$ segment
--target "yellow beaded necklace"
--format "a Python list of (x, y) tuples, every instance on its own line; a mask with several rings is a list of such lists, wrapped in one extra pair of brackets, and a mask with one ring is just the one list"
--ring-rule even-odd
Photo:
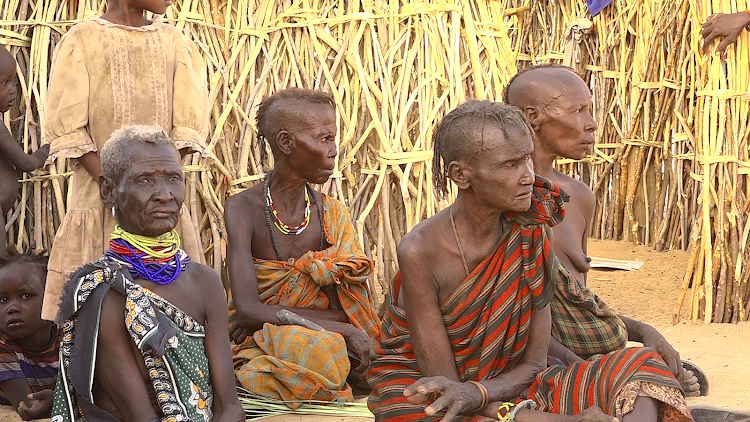
[[(178, 252), (181, 245), (180, 237), (174, 228), (169, 232), (155, 237), (151, 237), (134, 234), (127, 232), (118, 225), (116, 225), (111, 236), (111, 240), (119, 239), (123, 239), (135, 247), (149, 256), (158, 259), (166, 259), (175, 256)], [(152, 248), (158, 248), (161, 250), (155, 250)]]

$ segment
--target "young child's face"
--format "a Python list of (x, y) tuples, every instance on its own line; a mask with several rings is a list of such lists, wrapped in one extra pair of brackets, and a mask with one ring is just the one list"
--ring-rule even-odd
[[(0, 268), (0, 329), (12, 338), (19, 340), (30, 337), (44, 329), (48, 322), (41, 319), (41, 312), (44, 290), (44, 285), (43, 281), (44, 273), (40, 270), (24, 263), (13, 263)], [(49, 332), (43, 333), (48, 336)]]
[[(6, 52), (0, 52), (0, 112), (5, 112), (9, 110), (16, 97), (16, 87), (15, 83), (16, 75), (16, 64), (11, 55)], [(1, 45), (0, 48), (5, 49)]]

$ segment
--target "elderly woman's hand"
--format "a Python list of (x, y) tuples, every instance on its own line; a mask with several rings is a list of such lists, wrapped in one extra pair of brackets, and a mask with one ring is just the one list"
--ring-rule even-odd
[(717, 52), (723, 52), (730, 44), (734, 43), (747, 25), (750, 24), (750, 13), (744, 11), (736, 13), (728, 14), (720, 13), (710, 15), (702, 25), (701, 31), (701, 35), (704, 39), (703, 44), (703, 52), (706, 53), (715, 39), (720, 39), (721, 41), (716, 49)]
[(450, 422), (457, 415), (473, 411), (477, 411), (482, 403), (482, 394), (478, 387), (472, 384), (455, 381), (442, 376), (423, 377), (404, 390), (404, 396), (408, 397), (408, 401), (413, 404), (419, 404), (429, 400), (435, 400), (425, 410), (426, 415), (433, 415), (445, 408), (446, 414), (440, 421)]

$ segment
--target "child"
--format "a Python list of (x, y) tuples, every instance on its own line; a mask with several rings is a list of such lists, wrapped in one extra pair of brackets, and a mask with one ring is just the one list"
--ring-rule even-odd
[(0, 260), (0, 404), (11, 404), (24, 420), (37, 419), (50, 416), (59, 364), (58, 357), (59, 331), (53, 323), (41, 319), (40, 315), (46, 275), (47, 257), (28, 253), (22, 254), (12, 253)]
[[(208, 103), (206, 68), (197, 48), (174, 26), (146, 19), (143, 11), (164, 14), (170, 1), (110, 0), (106, 13), (97, 19), (77, 24), (61, 39), (55, 50), (49, 85), (46, 121), (44, 125), (44, 143), (52, 143), (48, 163), (58, 159), (70, 159), (73, 172), (70, 183), (66, 214), (52, 245), (42, 317), (51, 320), (55, 318), (63, 285), (67, 277), (82, 265), (96, 260), (105, 253), (114, 224), (111, 208), (105, 209), (100, 199), (98, 185), (101, 168), (98, 153), (115, 130), (128, 125), (158, 125), (169, 134), (182, 154), (194, 151), (203, 152), (208, 132)], [(185, 251), (197, 262), (205, 262), (197, 231), (188, 213), (181, 214), (178, 227)]]
[[(0, 239), (0, 257), (4, 257), (6, 252), (6, 240), (4, 228), (6, 223), (5, 216), (15, 202), (18, 195), (18, 176), (17, 171), (29, 172), (35, 169), (42, 167), (49, 151), (49, 145), (44, 145), (31, 155), (27, 155), (12, 136), (5, 125), (0, 122), (0, 226), (3, 230)], [(16, 62), (12, 55), (0, 45), (0, 114), (8, 111), (16, 96), (15, 78), (16, 74)]]

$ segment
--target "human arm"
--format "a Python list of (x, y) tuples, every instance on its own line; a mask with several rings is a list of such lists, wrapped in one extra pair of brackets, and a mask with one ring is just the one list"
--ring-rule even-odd
[[(43, 130), (43, 143), (50, 145), (50, 149), (47, 164), (51, 163), (58, 158), (78, 159), (87, 153), (96, 152), (97, 148), (90, 136), (87, 128), (89, 121), (89, 97), (90, 93), (89, 76), (83, 57), (83, 49), (79, 42), (81, 32), (74, 27), (61, 40), (55, 49), (48, 88), (46, 108)], [(93, 179), (98, 181), (98, 175)]]
[[(512, 401), (520, 396), (528, 388), (538, 372), (544, 369), (546, 358), (547, 333), (551, 330), (551, 318), (549, 306), (532, 313), (529, 340), (521, 362), (509, 371), (495, 378), (480, 381), (487, 391), (490, 402), (480, 410), (472, 412), (491, 418), (497, 417), (499, 407), (506, 401)], [(441, 420), (447, 422), (457, 415), (470, 413), (482, 403), (478, 387), (468, 383), (462, 383), (442, 377), (430, 377), (421, 379), (406, 389), (405, 393), (411, 403), (421, 403), (433, 396), (438, 396), (436, 400), (424, 410), (429, 416), (443, 409), (447, 409), (446, 416)], [(525, 409), (519, 411), (515, 420), (521, 422), (614, 422), (616, 419), (603, 413), (598, 407), (591, 407), (574, 416), (560, 415)]]
[[(28, 399), (28, 395), (32, 393), (32, 391), (27, 381), (24, 377), (17, 378), (0, 381), (0, 388), (14, 409), (18, 410), (21, 404), (28, 406), (32, 406), (32, 401)], [(20, 373), (20, 366), (17, 371)]]
[(205, 341), (205, 349), (208, 360), (214, 397), (213, 402), (213, 421), (244, 421), (245, 417), (237, 396), (231, 350), (229, 346), (229, 337), (226, 328), (228, 324), (228, 317), (223, 287), (219, 276), (212, 269), (200, 265), (200, 280), (205, 280), (206, 289), (203, 290), (206, 334)]
[(646, 347), (654, 349), (665, 362), (672, 373), (678, 379), (682, 379), (684, 372), (679, 353), (671, 345), (658, 330), (647, 324), (623, 315), (618, 315), (620, 319), (624, 322), (627, 330), (629, 341), (640, 342)]
[(78, 161), (97, 183), (99, 182), (99, 178), (102, 173), (102, 167), (100, 159), (96, 152), (89, 152), (82, 155), (78, 160)]
[(210, 105), (208, 99), (207, 68), (196, 45), (185, 37), (182, 33), (177, 32), (175, 35), (180, 41), (175, 43), (175, 68), (173, 84), (173, 108), (172, 125), (170, 136), (183, 157), (188, 154), (194, 152), (205, 153), (206, 143), (208, 132)]
[(230, 336), (236, 344), (242, 343), (246, 336), (261, 328), (265, 322), (277, 325), (283, 324), (276, 318), (276, 313), (282, 309), (287, 309), (316, 323), (327, 330), (337, 332), (347, 337), (352, 338), (358, 336), (357, 331), (361, 331), (350, 325), (345, 311), (340, 311), (286, 307), (275, 305), (266, 305), (261, 302), (258, 290), (258, 282), (252, 257), (252, 240), (255, 234), (255, 221), (253, 213), (249, 212), (250, 206), (247, 199), (240, 196), (235, 196), (228, 199), (225, 206), (225, 221), (234, 228), (228, 231), (227, 264), (229, 272), (230, 284), (237, 319), (230, 329)]
[(569, 349), (556, 340), (551, 334), (548, 353), (549, 355), (558, 359), (565, 365), (568, 366), (576, 362), (582, 361), (584, 360)]
[(27, 154), (19, 145), (8, 130), (4, 124), (0, 124), (0, 154), (8, 159), (17, 170), (24, 172), (30, 172), (43, 166), (46, 159), (49, 153), (49, 145), (43, 145), (31, 154)]
[(109, 291), (103, 298), (99, 325), (100, 329), (98, 335), (94, 381), (110, 400), (124, 422), (140, 422), (149, 421), (157, 417), (157, 413), (152, 406), (148, 405), (152, 401), (140, 368), (136, 361), (135, 354), (141, 355), (126, 330), (124, 319), (125, 301), (124, 297), (117, 292)]
[(49, 418), (51, 415), (52, 407), (54, 399), (54, 390), (50, 389), (46, 389), (38, 392), (29, 394), (26, 401), (31, 401), (31, 406), (27, 406), (26, 402), (21, 402), (18, 407), (17, 411), (23, 420), (31, 420), (45, 418)]
[(746, 11), (742, 11), (735, 13), (719, 13), (710, 15), (702, 25), (700, 33), (704, 40), (702, 48), (705, 54), (716, 39), (721, 40), (716, 49), (717, 52), (723, 52), (728, 46), (736, 41), (744, 28), (750, 25), (750, 14)]

